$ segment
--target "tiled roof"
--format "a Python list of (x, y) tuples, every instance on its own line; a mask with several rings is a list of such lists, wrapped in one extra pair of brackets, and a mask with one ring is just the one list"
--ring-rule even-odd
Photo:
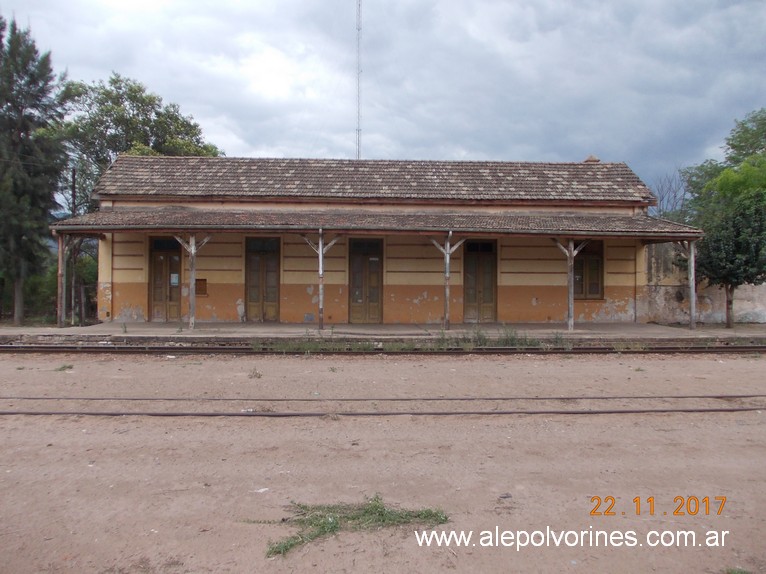
[(152, 209), (127, 208), (99, 211), (55, 224), (53, 228), (57, 231), (75, 233), (121, 231), (152, 231), (175, 232), (206, 231), (229, 232), (316, 232), (319, 228), (337, 232), (445, 232), (451, 230), (458, 233), (493, 234), (585, 236), (631, 236), (652, 239), (696, 239), (703, 235), (699, 229), (645, 215), (629, 216), (569, 214), (527, 214), (509, 213), (501, 214), (465, 213), (417, 213), (325, 211), (254, 211), (206, 210), (194, 208), (170, 207), (160, 207)]
[(103, 198), (120, 196), (261, 199), (352, 201), (367, 200), (388, 202), (409, 201), (471, 202), (480, 201), (514, 202), (539, 201), (564, 202), (624, 202), (655, 203), (651, 192), (626, 164), (593, 162), (571, 163), (351, 160), (172, 157), (148, 157), (122, 156), (104, 173), (95, 191)]

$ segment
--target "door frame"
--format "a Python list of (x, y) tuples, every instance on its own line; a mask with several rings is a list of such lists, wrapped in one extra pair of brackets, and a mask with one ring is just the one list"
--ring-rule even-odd
[[(282, 238), (270, 236), (262, 237), (256, 236), (254, 237), (245, 237), (244, 256), (244, 269), (245, 279), (244, 283), (245, 293), (244, 301), (245, 305), (245, 320), (248, 322), (261, 322), (278, 323), (280, 319), (280, 311), (282, 259)], [(275, 254), (276, 266), (276, 301), (272, 302), (275, 307), (273, 315), (274, 319), (266, 319), (266, 277), (265, 260), (262, 259), (260, 272), (259, 287), (261, 297), (260, 301), (261, 309), (260, 317), (256, 320), (249, 312), (250, 308), (249, 287), (250, 289), (249, 276), (250, 264), (249, 266), (250, 253)], [(272, 242), (276, 242), (276, 249), (272, 250), (260, 249), (248, 250), (248, 244), (251, 240), (255, 241)]]
[[(469, 323), (492, 323), (497, 322), (498, 272), (499, 263), (498, 258), (499, 249), (497, 240), (493, 239), (475, 239), (466, 241), (463, 246), (463, 306), (464, 322)], [(492, 261), (492, 288), (491, 317), (485, 319), (482, 311), (490, 304), (483, 304), (480, 300), (479, 293), (477, 292), (476, 311), (476, 319), (465, 319), (468, 315), (467, 310), (468, 304), (466, 295), (467, 283), (467, 275), (468, 259), (475, 253), (479, 262), (477, 270), (476, 287), (478, 292), (480, 288), (478, 284), (483, 268), (481, 261)], [(475, 245), (486, 245), (491, 246), (490, 250), (484, 251), (469, 251), (469, 247)]]
[[(384, 281), (385, 243), (384, 238), (369, 237), (349, 238), (348, 245), (348, 323), (353, 324), (383, 324), (383, 299)], [(376, 255), (379, 259), (379, 280), (377, 286), (378, 290), (377, 319), (370, 319), (369, 304), (369, 259), (375, 255), (371, 253), (354, 253), (353, 245), (361, 243), (376, 244), (380, 247)], [(365, 258), (363, 284), (365, 312), (365, 316), (361, 321), (354, 320), (354, 308), (360, 303), (353, 303), (353, 293), (353, 260), (356, 254)]]
[[(149, 266), (148, 321), (153, 322), (176, 322), (182, 320), (183, 281), (184, 263), (183, 252), (179, 243), (173, 237), (149, 237)], [(166, 283), (164, 292), (165, 296), (164, 300), (159, 303), (155, 302), (155, 279), (158, 271), (154, 256), (161, 254), (167, 255), (165, 274)], [(171, 285), (172, 273), (169, 260), (172, 256), (178, 256), (177, 285)], [(164, 307), (163, 313), (164, 319), (155, 319), (155, 307), (157, 303)], [(170, 288), (177, 289), (178, 300), (174, 302), (170, 300)], [(172, 304), (177, 308), (176, 317), (172, 316)]]

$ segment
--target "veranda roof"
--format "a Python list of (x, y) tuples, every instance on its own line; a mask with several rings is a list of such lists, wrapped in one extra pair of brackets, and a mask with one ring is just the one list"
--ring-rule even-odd
[(57, 233), (88, 234), (111, 232), (129, 232), (184, 233), (202, 231), (221, 233), (232, 232), (309, 233), (321, 229), (342, 233), (435, 233), (451, 231), (455, 233), (477, 235), (558, 236), (619, 237), (633, 237), (651, 240), (693, 240), (701, 237), (702, 233), (699, 229), (643, 214), (631, 215), (615, 215), (536, 213), (500, 213), (496, 214), (445, 212), (406, 213), (373, 211), (281, 210), (212, 210), (178, 206), (166, 207), (106, 209), (60, 222), (52, 226)]

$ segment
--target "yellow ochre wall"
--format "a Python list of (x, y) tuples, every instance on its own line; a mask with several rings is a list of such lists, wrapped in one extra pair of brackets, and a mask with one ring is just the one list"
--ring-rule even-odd
[(148, 320), (148, 292), (149, 272), (147, 241), (143, 235), (123, 233), (114, 233), (99, 241), (99, 319), (103, 321), (113, 320), (123, 322), (132, 322)]
[[(560, 322), (566, 319), (566, 259), (550, 238), (498, 238), (497, 243), (497, 322)], [(426, 236), (384, 236), (383, 322), (436, 324), (442, 321), (444, 310), (444, 257)], [(100, 242), (99, 271), (99, 318), (103, 321), (146, 321), (149, 317), (149, 235), (117, 233), (107, 235)], [(629, 239), (612, 239), (604, 241), (604, 300), (575, 300), (575, 321), (642, 321), (646, 281), (644, 248), (640, 241)], [(232, 322), (241, 321), (245, 307), (245, 234), (216, 234), (199, 252), (197, 258), (197, 279), (207, 279), (208, 294), (197, 296), (196, 320)], [(286, 323), (315, 323), (318, 319), (318, 256), (300, 235), (282, 235), (281, 239), (280, 284), (280, 321)], [(348, 323), (348, 237), (343, 237), (325, 254), (325, 324)], [(462, 246), (451, 257), (450, 318), (453, 323), (463, 322), (463, 250)], [(189, 275), (187, 254), (181, 249), (184, 262), (182, 273), (182, 315), (188, 319), (188, 297)], [(333, 234), (326, 234), (326, 243), (333, 239)], [(308, 237), (316, 244), (316, 234)]]
[[(441, 323), (444, 315), (444, 257), (426, 236), (396, 236), (386, 238), (384, 242), (383, 323)], [(462, 322), (463, 315), (462, 282), (462, 248), (451, 256), (450, 273), (450, 322)]]
[[(318, 284), (318, 255), (306, 242), (302, 237), (295, 235), (285, 235), (282, 240), (281, 282), (280, 289), (280, 321), (288, 323), (318, 322), (319, 289)], [(348, 242), (346, 238), (341, 238), (324, 254), (324, 318), (326, 323), (347, 323), (348, 318), (347, 259)], [(307, 236), (314, 244), (318, 245), (318, 234)], [(328, 233), (324, 238), (327, 245), (335, 238)]]
[[(497, 319), (501, 322), (558, 322), (566, 320), (567, 308), (567, 269), (566, 258), (554, 242), (549, 238), (503, 239), (498, 241), (498, 296)], [(631, 239), (612, 239), (604, 241), (604, 299), (588, 300), (575, 299), (575, 321), (635, 321), (635, 303), (636, 288), (645, 285), (645, 273), (642, 265), (644, 248), (641, 243)]]
[[(195, 320), (217, 322), (238, 322), (245, 307), (244, 236), (237, 234), (219, 234), (212, 236), (210, 241), (199, 250), (196, 259), (196, 278), (207, 280), (207, 295), (197, 295)], [(188, 304), (189, 282), (190, 275), (188, 254), (183, 250), (182, 295), (181, 313), (184, 318), (188, 319), (189, 308)]]

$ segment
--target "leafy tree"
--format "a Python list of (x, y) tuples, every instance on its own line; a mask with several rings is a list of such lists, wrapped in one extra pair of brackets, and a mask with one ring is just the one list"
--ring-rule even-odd
[(735, 120), (735, 126), (726, 140), (726, 160), (729, 165), (738, 165), (751, 156), (766, 153), (766, 107), (749, 113), (743, 121)]
[[(734, 290), (742, 284), (759, 284), (764, 282), (763, 271), (764, 244), (766, 240), (763, 231), (764, 211), (766, 207), (763, 180), (764, 158), (766, 154), (766, 107), (749, 113), (744, 120), (735, 120), (735, 126), (725, 140), (723, 161), (709, 159), (699, 164), (679, 170), (680, 183), (674, 178), (661, 179), (655, 187), (659, 200), (658, 211), (662, 217), (701, 227), (706, 237), (698, 243), (697, 276), (726, 290), (727, 327), (732, 327)], [(677, 258), (675, 263), (686, 269), (686, 260)]]
[[(678, 172), (682, 181), (682, 190), (675, 189), (668, 199), (667, 180), (663, 179), (654, 187), (662, 205), (658, 206), (663, 217), (686, 223), (694, 224), (699, 215), (692, 210), (698, 206), (692, 199), (711, 191), (705, 187), (726, 169), (737, 166), (749, 157), (766, 152), (766, 107), (747, 114), (744, 120), (735, 120), (735, 126), (725, 140), (724, 151), (724, 161), (709, 159), (700, 164), (682, 168)], [(672, 203), (671, 209), (661, 209), (668, 202)]]
[(64, 115), (68, 93), (62, 89), (63, 78), (54, 78), (50, 53), (40, 54), (28, 29), (21, 31), (13, 20), (8, 28), (4, 19), (0, 16), (0, 204), (4, 213), (0, 223), (0, 269), (4, 277), (14, 284), (14, 324), (22, 324), (24, 308), (24, 280), (41, 266), (47, 251), (48, 223), (49, 213), (55, 205), (55, 193), (66, 159), (65, 151), (59, 127)]
[[(706, 194), (706, 186), (717, 177), (728, 167), (733, 167), (723, 163), (712, 159), (708, 159), (698, 165), (680, 169), (680, 175), (684, 184), (684, 192), (687, 199), (693, 199)], [(690, 209), (695, 208), (695, 203), (687, 201), (684, 205), (686, 208), (681, 219), (689, 222), (693, 222), (696, 216)]]
[(699, 276), (724, 289), (726, 294), (726, 327), (733, 327), (733, 306), (734, 290), (744, 284), (760, 284), (766, 282), (766, 154), (759, 154), (748, 159), (738, 166), (724, 170), (704, 188), (704, 193), (699, 194), (693, 201), (698, 215), (698, 223), (705, 232), (705, 237), (698, 244), (697, 271)]
[(186, 155), (217, 156), (222, 155), (222, 150), (204, 140), (201, 128), (190, 116), (184, 116), (177, 104), (164, 104), (160, 95), (151, 93), (139, 82), (113, 73), (107, 82), (100, 81), (89, 85), (81, 82), (71, 83), (69, 88), (75, 96), (76, 102), (72, 116), (68, 124), (68, 132), (76, 154), (93, 164), (99, 174), (114, 161), (119, 153), (132, 153), (138, 155)]
[[(90, 84), (71, 82), (67, 87), (74, 99), (65, 131), (69, 141), (69, 163), (60, 195), (67, 216), (91, 212), (97, 207), (92, 197), (92, 191), (99, 177), (120, 153), (136, 155), (179, 155), (212, 156), (222, 155), (222, 151), (204, 140), (200, 126), (189, 116), (184, 116), (176, 103), (165, 104), (159, 95), (151, 93), (140, 83), (113, 73), (106, 83), (102, 81)], [(71, 261), (66, 270), (72, 292), (76, 292), (76, 282), (85, 280), (81, 273), (78, 258), (93, 259), (97, 250), (95, 242), (81, 238), (71, 238), (67, 243), (67, 253)], [(72, 320), (74, 321), (75, 296), (66, 299), (72, 302)]]

